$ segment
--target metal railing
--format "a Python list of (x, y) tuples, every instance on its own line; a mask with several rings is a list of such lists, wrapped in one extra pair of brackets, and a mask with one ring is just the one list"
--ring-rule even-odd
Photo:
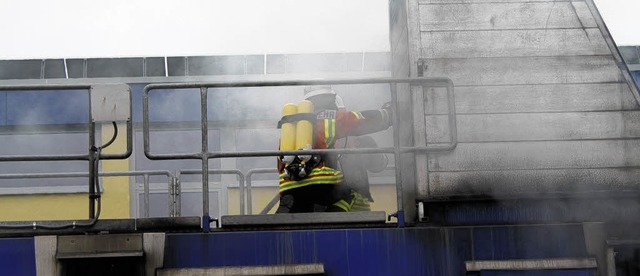
[[(168, 181), (169, 202), (171, 202), (171, 198), (173, 193), (172, 191), (176, 178), (171, 172), (158, 170), (159, 171), (132, 171), (110, 172), (98, 172), (98, 177), (116, 177), (127, 176), (131, 177), (140, 176), (144, 176), (143, 189), (143, 217), (149, 217), (149, 176), (166, 176)], [(89, 173), (75, 172), (70, 172), (68, 173), (36, 173), (4, 174), (0, 174), (0, 179), (40, 179), (63, 178), (70, 178), (89, 177)], [(173, 211), (173, 207), (170, 203), (168, 211), (170, 215)], [(138, 200), (136, 197), (136, 203)]]
[[(4, 156), (0, 155), (0, 161), (51, 161), (90, 160), (92, 155), (88, 153), (89, 154), (61, 155), (6, 155)], [(89, 93), (92, 87), (91, 85), (17, 85), (13, 86), (0, 86), (0, 91), (10, 92), (29, 91), (41, 91), (43, 92), (65, 90), (85, 90)], [(107, 154), (101, 153), (97, 158), (105, 160), (112, 159), (126, 159), (132, 154), (132, 124), (130, 119), (127, 123), (127, 147), (126, 152), (119, 154)], [(89, 146), (95, 146), (95, 124), (92, 119), (91, 112), (89, 112), (89, 119), (87, 123), (89, 124)]]
[[(252, 169), (247, 172), (246, 178), (247, 194), (246, 192), (247, 198), (247, 204), (248, 214), (251, 215), (252, 213), (252, 176), (255, 174), (260, 174), (273, 173), (278, 174), (278, 173), (277, 169), (273, 168), (259, 168), (257, 169)], [(271, 209), (273, 206), (271, 202), (273, 202), (273, 198), (270, 203), (264, 209), (268, 208), (267, 211)], [(275, 198), (279, 198), (279, 193), (277, 193)], [(269, 205), (272, 207), (268, 209)]]
[[(87, 154), (55, 155), (10, 155), (0, 156), (0, 162), (7, 161), (50, 161), (81, 160), (89, 162), (89, 218), (93, 219), (95, 216), (95, 203), (98, 199), (95, 193), (94, 177), (97, 172), (95, 162), (100, 159), (106, 160), (115, 159), (127, 159), (132, 153), (132, 119), (127, 120), (126, 152), (119, 154), (105, 154), (100, 151), (100, 147), (96, 147), (95, 140), (95, 123), (91, 111), (91, 95), (92, 85), (80, 85), (16, 85), (0, 86), (0, 91), (12, 92), (29, 91), (39, 91), (46, 92), (64, 90), (86, 90), (89, 95), (89, 116), (88, 120), (89, 130), (89, 142), (87, 150)], [(129, 103), (129, 114), (131, 114), (131, 106)], [(113, 127), (117, 127), (115, 121)]]
[[(209, 213), (209, 189), (208, 172), (208, 160), (215, 158), (272, 156), (310, 154), (339, 154), (362, 153), (393, 153), (395, 157), (395, 168), (399, 167), (400, 153), (412, 152), (449, 151), (457, 146), (457, 137), (455, 121), (455, 105), (453, 93), (453, 82), (447, 78), (384, 78), (372, 79), (367, 79), (314, 80), (280, 81), (250, 81), (228, 82), (181, 83), (171, 84), (151, 84), (146, 86), (143, 91), (143, 131), (144, 153), (146, 157), (152, 160), (163, 160), (192, 159), (201, 160), (202, 166), (203, 208), (203, 230), (208, 233), (211, 220)], [(449, 113), (450, 141), (446, 146), (434, 145), (401, 147), (399, 140), (400, 134), (397, 126), (401, 125), (400, 117), (395, 114), (393, 132), (394, 146), (385, 148), (333, 149), (295, 150), (284, 151), (274, 150), (270, 151), (238, 152), (209, 152), (208, 141), (208, 113), (207, 100), (208, 88), (266, 87), (283, 86), (326, 85), (343, 85), (346, 84), (406, 84), (410, 86), (420, 86), (424, 88), (446, 88), (449, 102)], [(196, 88), (200, 90), (200, 124), (202, 143), (200, 152), (168, 154), (157, 154), (150, 151), (149, 95), (153, 91), (164, 89), (191, 89)], [(400, 170), (396, 170), (396, 182), (398, 214), (403, 214), (403, 186)], [(398, 107), (397, 94), (400, 90), (391, 88), (391, 96), (394, 113), (397, 113)], [(407, 90), (400, 93), (411, 93), (411, 89)]]
[[(237, 175), (238, 179), (239, 187), (239, 196), (240, 214), (244, 215), (245, 211), (244, 207), (245, 205), (244, 199), (245, 191), (245, 177), (243, 173), (239, 170), (229, 169), (228, 170), (222, 169), (213, 169), (208, 171), (207, 175), (216, 174), (232, 174)], [(180, 211), (181, 201), (180, 197), (181, 191), (181, 181), (182, 175), (186, 175), (203, 174), (203, 170), (180, 170), (175, 174), (177, 175), (176, 188), (176, 194), (177, 216), (180, 216), (181, 210)], [(209, 199), (208, 195), (202, 199), (208, 201), (203, 203), (203, 205), (209, 206)], [(202, 213), (208, 215), (208, 208), (206, 213)], [(206, 190), (207, 194), (208, 194), (208, 189)], [(203, 193), (205, 192), (203, 189)]]

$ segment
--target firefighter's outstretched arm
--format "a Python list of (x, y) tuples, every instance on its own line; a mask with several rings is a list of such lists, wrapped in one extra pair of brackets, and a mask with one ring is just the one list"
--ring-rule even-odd
[(367, 110), (359, 112), (363, 115), (362, 121), (360, 124), (350, 131), (349, 135), (356, 136), (364, 135), (373, 133), (388, 129), (392, 125), (393, 119), (393, 113), (391, 109), (391, 105), (387, 102), (381, 109), (373, 110)]

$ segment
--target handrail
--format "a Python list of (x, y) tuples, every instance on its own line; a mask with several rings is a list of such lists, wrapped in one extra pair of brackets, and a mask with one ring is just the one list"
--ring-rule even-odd
[[(453, 82), (448, 78), (362, 78), (358, 79), (320, 80), (257, 81), (203, 82), (156, 84), (151, 84), (144, 87), (143, 92), (143, 146), (145, 156), (151, 160), (194, 159), (202, 160), (203, 212), (203, 231), (208, 232), (211, 219), (209, 215), (208, 184), (208, 174), (204, 173), (208, 168), (208, 159), (214, 158), (237, 157), (275, 156), (286, 155), (338, 153), (394, 153), (396, 165), (398, 167), (399, 157), (402, 152), (424, 152), (453, 150), (457, 144), (457, 137), (455, 121), (455, 104), (453, 100)], [(394, 127), (394, 148), (360, 149), (338, 149), (316, 150), (288, 151), (231, 152), (221, 152), (213, 153), (209, 152), (207, 135), (208, 129), (207, 92), (209, 88), (265, 87), (282, 86), (325, 85), (338, 85), (341, 84), (405, 84), (435, 88), (446, 88), (449, 102), (449, 110), (450, 142), (444, 146), (423, 146), (401, 147), (399, 143), (399, 128)], [(196, 88), (200, 89), (200, 122), (202, 143), (201, 151), (195, 153), (155, 154), (150, 151), (149, 95), (152, 91), (162, 89), (187, 89)], [(396, 179), (398, 214), (403, 215), (402, 180), (399, 176), (400, 172), (396, 169)], [(398, 108), (397, 89), (391, 88), (392, 104), (395, 114)], [(394, 114), (395, 126), (399, 125), (400, 119)]]
[(275, 195), (267, 205), (261, 210), (260, 214), (263, 215), (268, 213), (273, 207), (274, 206), (279, 202), (280, 196), (279, 192), (275, 194)]
[[(258, 87), (303, 85), (358, 84), (403, 83), (420, 84), (424, 87), (440, 87), (447, 88), (449, 111), (450, 142), (443, 146), (439, 145), (404, 147), (400, 147), (400, 152), (432, 152), (453, 150), (457, 145), (457, 135), (455, 115), (455, 104), (453, 90), (453, 84), (449, 78), (379, 78), (375, 79), (360, 79), (326, 80), (289, 81), (235, 82), (218, 82), (155, 84), (146, 85), (143, 91), (143, 127), (144, 155), (151, 160), (199, 159), (205, 159), (239, 157), (255, 157), (304, 154), (324, 154), (331, 153), (335, 154), (370, 153), (395, 153), (395, 147), (379, 148), (333, 149), (294, 150), (288, 151), (259, 151), (207, 152), (168, 154), (155, 154), (150, 152), (149, 135), (149, 111), (148, 100), (149, 94), (152, 90), (163, 89), (209, 88), (232, 87)], [(205, 115), (201, 122), (206, 121)]]
[[(95, 194), (95, 187), (94, 177), (97, 172), (97, 167), (98, 160), (125, 159), (131, 155), (133, 150), (132, 141), (133, 124), (131, 118), (127, 118), (126, 152), (119, 154), (102, 154), (101, 147), (95, 146), (95, 124), (93, 115), (90, 111), (88, 120), (89, 130), (89, 141), (87, 154), (81, 155), (14, 155), (0, 156), (0, 162), (5, 161), (51, 161), (74, 160), (85, 160), (89, 162), (89, 192), (88, 201), (89, 218), (92, 219), (96, 218), (96, 210), (95, 212), (96, 203), (100, 204), (99, 196)], [(11, 92), (36, 90), (41, 91), (70, 90), (86, 90), (89, 95), (89, 110), (91, 110), (91, 92), (95, 86), (83, 84), (77, 85), (14, 85), (0, 86), (0, 91), (7, 91)], [(116, 138), (117, 128), (116, 122), (112, 122), (115, 128), (114, 133), (114, 139)], [(131, 115), (131, 104), (129, 100), (128, 107)]]
[[(149, 217), (149, 180), (148, 176), (157, 175), (163, 175), (168, 177), (168, 185), (169, 195), (171, 198), (173, 184), (176, 178), (171, 172), (162, 170), (150, 170), (148, 171), (131, 171), (109, 172), (99, 172), (97, 176), (104, 177), (131, 176), (144, 176), (143, 190), (144, 196), (144, 217)], [(90, 173), (80, 172), (70, 172), (66, 173), (33, 173), (29, 174), (25, 173), (11, 174), (0, 174), (0, 179), (31, 179), (54, 178), (65, 178), (84, 177), (88, 177)], [(172, 214), (172, 203), (169, 206), (169, 214)]]
[(251, 178), (253, 174), (263, 173), (261, 174), (270, 173), (278, 173), (277, 169), (273, 168), (260, 168), (256, 169), (251, 169), (247, 172), (246, 176), (247, 200), (247, 204), (248, 214), (252, 216), (252, 189)]
[[(90, 160), (92, 154), (90, 153), (80, 155), (79, 154), (67, 155), (0, 155), (0, 162), (5, 161), (53, 161), (86, 160)], [(88, 94), (92, 87), (92, 85), (86, 84), (78, 84), (76, 85), (4, 85), (0, 86), (0, 91), (14, 92), (21, 91), (30, 91), (34, 90), (41, 91), (72, 90), (87, 90)], [(127, 148), (125, 152), (121, 154), (106, 154), (100, 153), (98, 158), (103, 160), (120, 159), (126, 159), (131, 155), (133, 150), (132, 141), (132, 119), (127, 122)], [(94, 137), (95, 133), (94, 125), (91, 114), (89, 114), (89, 133), (90, 137)]]

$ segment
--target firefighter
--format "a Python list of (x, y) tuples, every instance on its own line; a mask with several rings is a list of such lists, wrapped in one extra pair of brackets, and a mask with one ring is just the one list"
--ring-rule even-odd
[[(278, 158), (278, 168), (280, 175), (280, 205), (275, 213), (289, 213), (312, 212), (319, 206), (327, 206), (326, 211), (331, 212), (350, 212), (358, 196), (345, 184), (343, 174), (338, 168), (338, 158), (334, 155), (313, 155), (299, 157), (289, 157), (283, 156)], [(392, 113), (389, 105), (377, 110), (369, 110), (358, 112), (341, 109), (342, 105), (341, 100), (330, 86), (309, 86), (304, 89), (305, 99), (313, 103), (313, 118), (304, 113), (300, 113), (284, 116), (279, 125), (284, 129), (285, 125), (300, 121), (304, 122), (308, 120), (313, 124), (311, 149), (328, 149), (335, 148), (336, 139), (352, 136), (360, 136), (384, 130), (390, 127), (392, 120)], [(281, 149), (284, 150), (282, 142), (292, 140), (287, 137), (281, 137)], [(294, 134), (299, 138), (301, 128)]]

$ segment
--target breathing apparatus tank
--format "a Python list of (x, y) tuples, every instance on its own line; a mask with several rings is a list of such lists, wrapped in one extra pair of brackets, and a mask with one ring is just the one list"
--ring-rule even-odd
[[(288, 122), (282, 123), (281, 127), (280, 146), (280, 150), (296, 150), (296, 122)], [(295, 114), (298, 112), (298, 107), (292, 103), (288, 103), (283, 106), (282, 113), (283, 118), (287, 116)], [(289, 163), (293, 160), (294, 156), (286, 156), (281, 160), (285, 163)]]
[[(313, 142), (313, 129), (315, 121), (314, 106), (312, 102), (308, 100), (303, 100), (297, 105), (290, 103), (285, 104), (282, 111), (283, 117), (278, 125), (281, 129), (280, 150), (311, 150)], [(284, 156), (281, 159), (285, 166), (284, 173), (286, 178), (298, 180), (307, 176), (313, 168), (314, 164), (307, 163), (314, 157), (311, 155), (297, 155), (295, 156)]]
[[(310, 121), (306, 120), (301, 120), (296, 123), (296, 140), (295, 145), (296, 149), (301, 150), (312, 150), (313, 125)], [(305, 114), (313, 114), (314, 110), (314, 106), (312, 102), (308, 100), (302, 100), (298, 105), (298, 113)], [(302, 178), (307, 175), (307, 170), (305, 170), (306, 164), (312, 157), (312, 155), (298, 155), (297, 157), (300, 161), (301, 168), (297, 174)]]
[[(301, 120), (296, 123), (295, 148), (298, 149), (311, 149), (313, 130), (313, 125), (310, 121), (306, 120)], [(302, 100), (298, 105), (297, 113), (307, 113), (312, 114), (314, 111), (314, 106), (312, 102), (308, 100)]]

